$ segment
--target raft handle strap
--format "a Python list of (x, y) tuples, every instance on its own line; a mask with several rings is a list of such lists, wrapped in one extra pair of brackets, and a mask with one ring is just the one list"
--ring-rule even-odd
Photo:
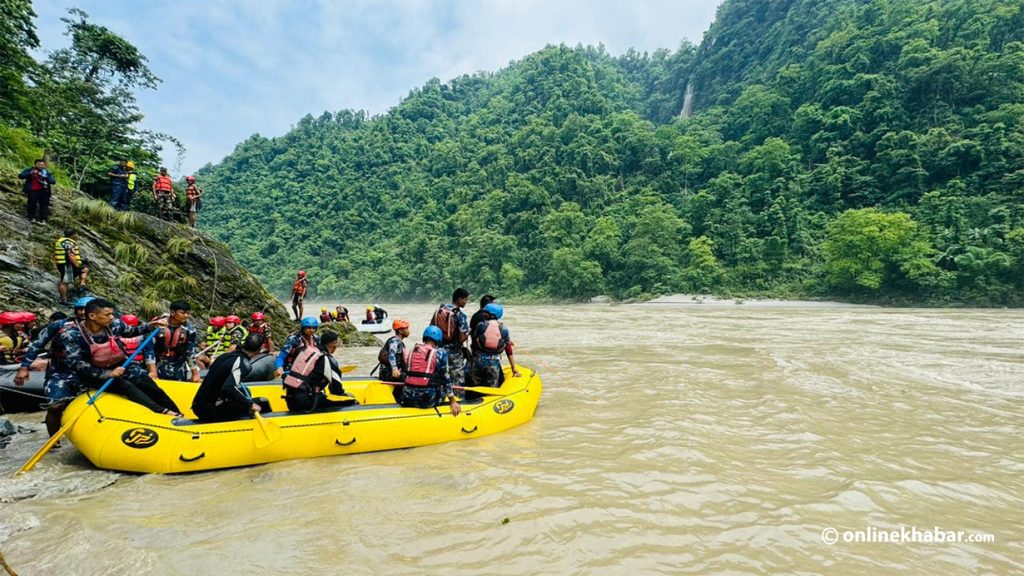
[(477, 431), (478, 427), (479, 426), (475, 426), (470, 430), (466, 430), (465, 426), (461, 428), (462, 432), (469, 434), (473, 433), (473, 432)]
[(179, 459), (183, 462), (194, 462), (201, 459), (205, 457), (205, 452), (201, 452), (198, 456), (191, 458), (186, 458), (183, 454), (179, 455)]
[(335, 441), (336, 445), (341, 446), (349, 446), (355, 443), (357, 438), (353, 437), (349, 442), (344, 443), (337, 439)]

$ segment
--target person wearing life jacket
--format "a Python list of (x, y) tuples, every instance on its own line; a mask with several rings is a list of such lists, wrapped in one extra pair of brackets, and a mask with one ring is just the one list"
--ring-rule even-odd
[(334, 320), (333, 316), (329, 313), (327, 307), (322, 307), (321, 312), (319, 318), (321, 324), (332, 323)]
[(205, 422), (220, 422), (234, 420), (256, 413), (270, 413), (271, 407), (268, 398), (259, 397), (253, 398), (246, 387), (242, 384), (251, 370), (251, 360), (256, 356), (263, 345), (263, 337), (258, 334), (249, 334), (238, 349), (221, 355), (213, 362), (198, 389), (192, 403), (192, 410), (198, 420)]
[(346, 307), (341, 306), (337, 306), (333, 314), (334, 320), (337, 322), (350, 322), (349, 313)]
[(202, 369), (209, 367), (212, 363), (214, 358), (226, 349), (225, 336), (226, 338), (226, 318), (222, 316), (215, 316), (210, 318), (208, 326), (206, 327), (205, 336), (201, 344), (202, 349), (197, 353), (196, 360), (197, 365)]
[(282, 345), (275, 361), (275, 377), (280, 377), (286, 372), (290, 370), (292, 364), (299, 353), (307, 348), (320, 346), (320, 338), (316, 333), (319, 326), (318, 320), (312, 316), (302, 318), (300, 325), (300, 330), (290, 334)]
[(196, 178), (190, 175), (185, 177), (186, 185), (186, 209), (189, 225), (192, 229), (196, 227), (197, 213), (201, 208), (202, 203), (201, 198), (203, 191), (196, 183)]
[(23, 386), (28, 379), (40, 354), (48, 350), (44, 380), (44, 393), (47, 398), (45, 422), (50, 437), (60, 429), (63, 411), (73, 398), (81, 393), (82, 389), (77, 377), (73, 371), (69, 369), (64, 361), (65, 354), (57, 336), (65, 326), (75, 322), (62, 312), (56, 312), (49, 317), (50, 322), (29, 345), (19, 367), (14, 379), (15, 386)]
[(125, 170), (127, 171), (126, 190), (123, 204), (117, 209), (124, 211), (130, 210), (131, 203), (137, 188), (138, 175), (135, 171), (135, 163), (131, 161), (126, 162)]
[(60, 305), (67, 305), (68, 285), (77, 282), (79, 291), (85, 291), (89, 270), (87, 263), (81, 256), (77, 242), (78, 238), (77, 230), (71, 227), (63, 229), (63, 234), (55, 241), (52, 259), (58, 271), (58, 288)]
[(469, 328), (467, 318), (463, 310), (467, 303), (469, 295), (468, 291), (460, 287), (453, 291), (452, 304), (442, 304), (435, 312), (429, 324), (440, 328), (443, 338), (440, 344), (444, 347), (448, 354), (449, 375), (454, 386), (461, 388), (465, 384), (468, 359), (469, 355), (464, 347), (469, 337)]
[[(471, 335), (472, 335), (477, 325), (481, 322), (486, 319), (486, 314), (484, 310), (487, 304), (495, 302), (496, 297), (490, 294), (486, 294), (481, 297), (479, 309), (469, 318), (469, 330)], [(470, 349), (475, 352), (475, 347)]]
[(239, 316), (232, 314), (225, 317), (225, 332), (223, 336), (224, 351), (232, 352), (238, 349), (242, 344), (249, 333), (241, 324), (241, 320)]
[(310, 413), (318, 410), (355, 405), (355, 400), (329, 400), (324, 392), (326, 390), (335, 395), (344, 395), (345, 391), (342, 384), (342, 374), (336, 360), (333, 355), (339, 345), (338, 334), (328, 331), (321, 336), (319, 345), (305, 347), (297, 355), (283, 379), (283, 386), (285, 390), (285, 398), (289, 412)]
[(118, 394), (155, 412), (180, 417), (180, 412), (174, 402), (154, 381), (140, 365), (132, 363), (126, 368), (121, 366), (128, 357), (116, 336), (133, 336), (167, 323), (163, 319), (133, 330), (115, 318), (113, 303), (97, 297), (88, 303), (85, 312), (86, 318), (82, 323), (67, 323), (58, 336), (65, 352), (65, 361), (84, 387), (96, 389), (102, 386), (107, 379), (114, 378), (107, 391)]
[(291, 295), (292, 299), (292, 310), (295, 315), (295, 320), (300, 320), (303, 316), (304, 310), (303, 303), (308, 287), (308, 282), (305, 271), (301, 270), (297, 272), (297, 277), (293, 284)]
[(1, 312), (0, 317), (0, 364), (12, 364), (21, 362), (31, 341), (25, 329), (26, 325), (35, 321), (35, 315), (27, 312)]
[[(392, 326), (394, 333), (384, 344), (378, 354), (378, 366), (374, 369), (379, 372), (379, 378), (386, 382), (403, 382), (407, 373), (407, 366), (406, 349), (403, 340), (409, 336), (410, 330), (410, 325), (408, 321), (403, 319), (395, 319)], [(393, 386), (393, 394), (397, 402), (401, 391), (401, 386)]]
[(473, 333), (474, 356), (471, 374), (475, 386), (500, 387), (504, 381), (504, 373), (501, 366), (501, 354), (505, 353), (509, 361), (513, 376), (517, 377), (521, 375), (516, 367), (513, 354), (513, 346), (508, 329), (499, 321), (503, 315), (503, 307), (495, 302), (486, 305), (484, 309), (485, 317), (477, 326)]
[(200, 382), (200, 370), (194, 358), (197, 354), (198, 334), (195, 328), (189, 320), (191, 308), (186, 301), (175, 301), (170, 304), (170, 312), (167, 316), (167, 327), (160, 336), (154, 339), (154, 344), (145, 351), (145, 359), (150, 378), (196, 382)]
[(154, 201), (161, 215), (161, 219), (172, 221), (177, 198), (173, 188), (173, 183), (171, 178), (168, 174), (167, 168), (161, 167), (159, 171), (159, 175), (155, 177), (152, 187)]
[(362, 321), (362, 324), (372, 324), (376, 323), (376, 318), (374, 314), (372, 305), (366, 308), (366, 313), (365, 317)]
[(265, 320), (265, 314), (262, 312), (253, 312), (250, 318), (251, 321), (248, 329), (250, 333), (257, 333), (264, 337), (264, 343), (260, 352), (273, 354), (275, 350), (271, 327)]
[(45, 224), (49, 215), (49, 211), (52, 191), (52, 186), (56, 184), (56, 180), (46, 167), (45, 159), (37, 159), (32, 168), (27, 168), (20, 173), (18, 178), (25, 181), (22, 191), (27, 197), (27, 217), (31, 224)]
[(462, 409), (454, 391), (448, 365), (448, 351), (440, 345), (443, 337), (438, 326), (428, 326), (423, 333), (423, 342), (415, 345), (410, 353), (407, 368), (407, 375), (397, 401), (404, 407), (430, 408), (449, 403), (452, 416), (458, 416)]
[[(137, 350), (139, 345), (144, 341), (145, 336), (141, 335), (135, 336), (120, 336), (118, 337), (126, 353), (130, 356)], [(140, 324), (138, 317), (132, 314), (124, 314), (119, 319), (128, 327), (133, 328), (137, 328)], [(135, 362), (142, 363), (143, 359), (140, 357), (136, 358)]]

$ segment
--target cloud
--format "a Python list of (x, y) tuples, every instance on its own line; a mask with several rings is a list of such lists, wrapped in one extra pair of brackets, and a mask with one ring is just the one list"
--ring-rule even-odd
[(612, 55), (632, 48), (647, 52), (660, 48), (676, 49), (684, 38), (696, 43), (711, 22), (720, 0), (643, 0), (632, 3), (610, 0), (393, 0), (389, 1), (273, 0), (152, 1), (116, 0), (36, 0), (37, 24), (45, 48), (51, 50), (67, 44), (60, 18), (72, 4), (88, 12), (93, 20), (126, 37), (148, 56), (152, 70), (164, 80), (157, 91), (142, 92), (138, 97), (146, 116), (144, 127), (178, 136), (188, 149), (183, 168), (186, 173), (220, 159), (251, 134), (281, 135), (305, 115), (351, 108), (383, 113), (411, 91), (433, 77), (446, 81), (463, 74), (496, 70), (550, 44), (603, 44)]

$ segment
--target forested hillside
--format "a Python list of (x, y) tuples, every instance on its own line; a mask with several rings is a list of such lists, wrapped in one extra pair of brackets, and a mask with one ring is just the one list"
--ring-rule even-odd
[[(584, 298), (603, 293), (629, 298), (678, 290), (835, 297), (860, 300), (998, 305), (1024, 302), (1024, 0), (863, 1), (726, 0), (699, 48), (684, 42), (676, 51), (611, 56), (601, 48), (552, 46), (498, 71), (427, 83), (379, 118), (349, 111), (304, 117), (286, 136), (269, 139), (254, 134), (221, 163), (200, 171), (209, 198), (200, 224), (230, 245), (240, 260), (277, 292), (285, 294), (297, 268), (309, 270), (313, 291), (321, 296), (437, 300), (457, 285), (510, 297)], [(689, 84), (694, 114), (679, 118)]]

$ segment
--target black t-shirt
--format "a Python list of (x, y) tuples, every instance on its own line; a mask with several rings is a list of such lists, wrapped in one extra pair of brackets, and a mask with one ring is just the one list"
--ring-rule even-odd
[(475, 331), (476, 326), (487, 319), (486, 314), (483, 309), (480, 309), (471, 316), (469, 324), (470, 330), (471, 336)]
[[(197, 406), (207, 406), (215, 404), (218, 399), (248, 407), (252, 402), (241, 389), (241, 383), (252, 367), (248, 357), (242, 351), (235, 351), (217, 357), (199, 386), (192, 404), (194, 412)], [(236, 360), (240, 360), (238, 374), (233, 374)]]

